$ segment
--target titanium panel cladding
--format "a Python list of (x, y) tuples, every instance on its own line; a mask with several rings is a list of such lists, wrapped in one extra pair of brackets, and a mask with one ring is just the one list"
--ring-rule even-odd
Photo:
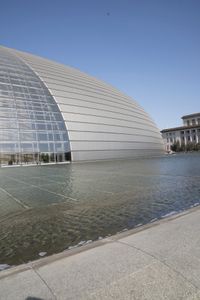
[[(29, 87), (37, 90), (37, 100), (30, 98), (29, 92), (20, 100), (23, 108), (23, 118), (29, 118), (28, 124), (32, 127), (32, 118), (35, 124), (39, 121), (36, 112), (33, 118), (31, 116), (28, 104), (30, 100), (38, 107), (33, 111), (42, 111), (42, 115), (45, 116), (43, 131), (38, 133), (37, 129), (30, 128), (27, 130), (32, 130), (32, 147), (26, 146), (31, 153), (39, 153), (44, 150), (50, 155), (53, 153), (55, 162), (55, 154), (62, 153), (61, 161), (70, 157), (71, 161), (110, 159), (119, 158), (130, 158), (142, 156), (151, 156), (163, 154), (164, 150), (162, 139), (158, 129), (153, 121), (138, 103), (111, 86), (80, 71), (46, 59), (12, 49), (1, 47), (0, 55), (2, 60), (6, 55), (14, 57), (16, 62), (12, 67), (16, 81), (25, 80), (24, 72), (26, 72), (33, 82), (41, 87)], [(16, 93), (14, 83), (9, 83), (9, 86), (12, 90), (8, 97), (4, 93), (6, 86), (9, 82), (1, 82), (0, 90), (2, 94), (1, 101), (5, 101), (4, 97), (7, 97), (7, 110), (12, 110), (11, 114), (16, 115), (20, 115), (20, 109), (15, 105), (19, 102), (13, 94)], [(24, 141), (13, 151), (10, 147), (10, 152), (24, 152), (23, 144), (25, 144), (20, 127), (19, 117), (15, 117), (11, 124), (7, 121), (11, 127), (16, 124), (11, 136), (1, 130), (9, 141), (15, 140)], [(51, 135), (47, 137), (48, 129), (47, 125), (52, 126), (57, 123), (56, 129), (51, 127), (52, 134), (55, 139), (51, 139)], [(48, 149), (42, 148), (42, 144), (46, 138), (48, 142)], [(19, 71), (19, 65), (23, 67), (22, 75)], [(0, 137), (0, 145), (6, 143)], [(46, 119), (46, 115), (50, 115), (49, 119)], [(55, 136), (55, 129), (59, 133)], [(21, 130), (25, 135), (25, 129)], [(7, 122), (0, 122), (5, 125)], [(21, 86), (22, 82), (16, 86)], [(60, 147), (55, 146), (60, 143)], [(7, 127), (4, 129), (9, 131)], [(44, 101), (46, 106), (43, 106)]]

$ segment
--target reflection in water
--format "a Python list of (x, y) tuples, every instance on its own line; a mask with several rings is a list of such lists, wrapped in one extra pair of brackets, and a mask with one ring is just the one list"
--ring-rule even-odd
[(77, 244), (81, 245), (88, 241), (94, 240), (122, 230), (132, 228), (140, 224), (148, 223), (161, 217), (196, 205), (200, 202), (200, 188), (199, 184), (200, 174), (200, 154), (194, 153), (146, 159), (99, 162), (78, 164), (30, 167), (5, 168), (0, 170), (0, 264), (18, 264), (41, 257), (38, 255), (47, 251), (47, 255), (67, 249)]

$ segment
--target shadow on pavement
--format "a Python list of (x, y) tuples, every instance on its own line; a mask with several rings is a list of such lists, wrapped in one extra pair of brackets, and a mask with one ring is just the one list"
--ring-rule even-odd
[(28, 297), (24, 300), (43, 300), (45, 299), (34, 297), (30, 297), (32, 296)]

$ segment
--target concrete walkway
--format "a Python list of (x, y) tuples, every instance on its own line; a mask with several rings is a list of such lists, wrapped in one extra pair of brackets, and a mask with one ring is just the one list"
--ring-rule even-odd
[(75, 299), (79, 300), (102, 299), (119, 299), (123, 300), (134, 299), (142, 300), (151, 299), (155, 300), (168, 299), (172, 300), (185, 299), (200, 299), (200, 208), (197, 207), (179, 215), (99, 241), (91, 244), (56, 255), (39, 260), (35, 262), (4, 271), (0, 273), (0, 299), (7, 300), (56, 299), (60, 300)]

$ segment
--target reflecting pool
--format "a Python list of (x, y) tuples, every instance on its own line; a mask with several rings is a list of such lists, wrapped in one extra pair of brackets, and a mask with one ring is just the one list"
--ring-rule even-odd
[(190, 153), (159, 157), (155, 158), (70, 164), (64, 165), (55, 165), (28, 167), (13, 167), (0, 169), (0, 264), (15, 265), (35, 259), (46, 253), (50, 254), (62, 251), (83, 241), (93, 240), (113, 234), (125, 229), (129, 229), (175, 212), (178, 212), (200, 203), (200, 153)]

